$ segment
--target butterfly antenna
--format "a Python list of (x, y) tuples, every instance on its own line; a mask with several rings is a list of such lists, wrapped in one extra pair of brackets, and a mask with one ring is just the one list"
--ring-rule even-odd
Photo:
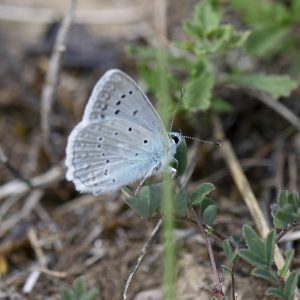
[(179, 105), (182, 100), (184, 92), (182, 87), (181, 91), (181, 94), (179, 99), (176, 104), (176, 107), (171, 120), (170, 129), (170, 133), (172, 130), (173, 125), (178, 109), (179, 109)]
[(211, 144), (219, 146), (222, 146), (222, 143), (221, 142), (213, 141), (202, 140), (198, 138), (187, 136), (182, 135), (182, 137), (185, 137), (183, 138), (194, 140), (202, 143)]

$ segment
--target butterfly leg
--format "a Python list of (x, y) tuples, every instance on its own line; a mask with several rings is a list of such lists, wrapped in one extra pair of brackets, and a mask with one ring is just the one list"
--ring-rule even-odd
[(149, 178), (152, 174), (155, 169), (156, 168), (157, 168), (159, 164), (156, 164), (152, 167), (151, 168), (141, 181), (137, 188), (136, 189), (134, 195), (138, 195), (137, 194), (140, 188), (147, 178)]
[(172, 158), (170, 162), (173, 163), (175, 163), (177, 169), (178, 167), (178, 160), (173, 157)]
[(173, 179), (176, 177), (177, 173), (177, 169), (176, 169), (172, 167), (168, 166), (166, 170), (171, 176), (172, 180)]

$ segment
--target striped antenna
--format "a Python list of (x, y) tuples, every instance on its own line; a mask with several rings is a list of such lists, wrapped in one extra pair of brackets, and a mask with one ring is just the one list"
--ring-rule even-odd
[(211, 144), (215, 145), (222, 146), (222, 143), (221, 142), (213, 141), (202, 140), (198, 138), (188, 136), (182, 135), (182, 137), (185, 137), (183, 138), (194, 140), (202, 143)]
[(181, 92), (180, 99), (177, 101), (175, 110), (172, 117), (170, 125), (170, 133), (172, 130), (173, 125), (178, 109), (179, 109), (179, 105), (181, 102), (183, 98), (183, 94), (184, 94), (183, 88), (182, 87)]

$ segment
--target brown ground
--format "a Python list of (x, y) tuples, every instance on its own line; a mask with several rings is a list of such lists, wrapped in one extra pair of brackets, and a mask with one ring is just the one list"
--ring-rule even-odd
[[(96, 197), (76, 193), (72, 184), (64, 179), (63, 159), (67, 135), (80, 118), (90, 89), (102, 72), (112, 67), (118, 67), (135, 76), (134, 62), (125, 55), (124, 47), (130, 43), (137, 45), (140, 41), (152, 43), (153, 31), (148, 1), (101, 1), (79, 1), (77, 11), (82, 13), (83, 25), (74, 27), (70, 35), (68, 48), (76, 52), (76, 57), (66, 54), (51, 118), (53, 148), (45, 149), (42, 144), (40, 121), (40, 97), (53, 37), (50, 31), (46, 40), (45, 33), (49, 28), (52, 14), (59, 17), (64, 10), (64, 1), (26, 1), (26, 6), (36, 9), (52, 9), (49, 16), (40, 11), (37, 16), (42, 19), (36, 23), (26, 19), (26, 8), (21, 9), (23, 21), (15, 21), (17, 12), (13, 10), (7, 14), (7, 19), (0, 15), (1, 58), (0, 65), (0, 145), (12, 165), (27, 179), (46, 174), (45, 186), (31, 191), (13, 182), (15, 177), (4, 164), (0, 165), (0, 299), (61, 299), (59, 293), (64, 284), (71, 284), (75, 278), (83, 275), (89, 287), (97, 287), (100, 291), (99, 299), (119, 299), (126, 280), (142, 247), (158, 220), (144, 221), (123, 202), (121, 192), (114, 196)], [(245, 171), (267, 217), (269, 216), (269, 204), (275, 200), (275, 188), (279, 184), (295, 190), (299, 183), (297, 172), (299, 167), (300, 135), (295, 133), (285, 146), (282, 141), (282, 135), (290, 125), (269, 108), (239, 91), (224, 91), (229, 94), (236, 111), (223, 119), (225, 131), (244, 167)], [(191, 189), (201, 182), (213, 182), (218, 189), (213, 196), (221, 210), (216, 222), (216, 230), (226, 236), (239, 233), (243, 224), (252, 222), (250, 215), (235, 186), (217, 149), (206, 145), (202, 145), (196, 170), (187, 187)], [(180, 222), (176, 224), (178, 275), (178, 299), (208, 299), (207, 295), (199, 290), (199, 286), (211, 286), (213, 277), (204, 240), (193, 226)], [(162, 248), (159, 238), (150, 248), (129, 289), (129, 300), (162, 299), (161, 255)], [(265, 283), (249, 276), (250, 267), (241, 263), (236, 273), (236, 289), (240, 299), (264, 299)], [(194, 1), (174, 1), (169, 10), (169, 34), (172, 38), (182, 36), (180, 21), (191, 15)], [(42, 272), (28, 293), (24, 293), (24, 286), (43, 262), (51, 272)], [(124, 17), (124, 24), (118, 24), (123, 18), (103, 18), (92, 13), (101, 13), (106, 9), (121, 9), (120, 16)], [(224, 260), (220, 250), (220, 242), (212, 241), (219, 267)], [(284, 103), (300, 115), (300, 105), (293, 99), (286, 99)], [(224, 290), (230, 290), (230, 278), (223, 276)], [(199, 133), (207, 136), (211, 129), (204, 129)], [(24, 5), (24, 1), (14, 1), (14, 4)], [(0, 7), (9, 3), (1, 1)], [(139, 11), (127, 11), (131, 7)], [(287, 163), (283, 169), (281, 160)], [(83, 14), (88, 9), (87, 16)]]

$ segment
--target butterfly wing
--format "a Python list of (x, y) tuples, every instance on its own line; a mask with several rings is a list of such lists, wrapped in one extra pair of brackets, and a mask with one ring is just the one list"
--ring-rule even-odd
[(90, 192), (96, 195), (114, 191), (141, 178), (145, 177), (149, 170), (159, 165), (164, 154), (164, 148), (161, 142), (154, 133), (134, 122), (125, 119), (108, 117), (100, 122), (89, 122), (83, 121), (76, 126), (69, 137), (66, 152), (67, 156), (66, 160), (67, 172), (67, 179), (74, 182), (77, 190), (84, 192)]
[(111, 70), (106, 72), (99, 80), (95, 86), (89, 99), (84, 113), (83, 120), (91, 122), (98, 121), (103, 121), (109, 117), (122, 118), (127, 120), (131, 120), (136, 124), (155, 133), (157, 137), (161, 136), (165, 139), (169, 138), (160, 118), (150, 102), (146, 96), (134, 81), (122, 71), (115, 69)]

